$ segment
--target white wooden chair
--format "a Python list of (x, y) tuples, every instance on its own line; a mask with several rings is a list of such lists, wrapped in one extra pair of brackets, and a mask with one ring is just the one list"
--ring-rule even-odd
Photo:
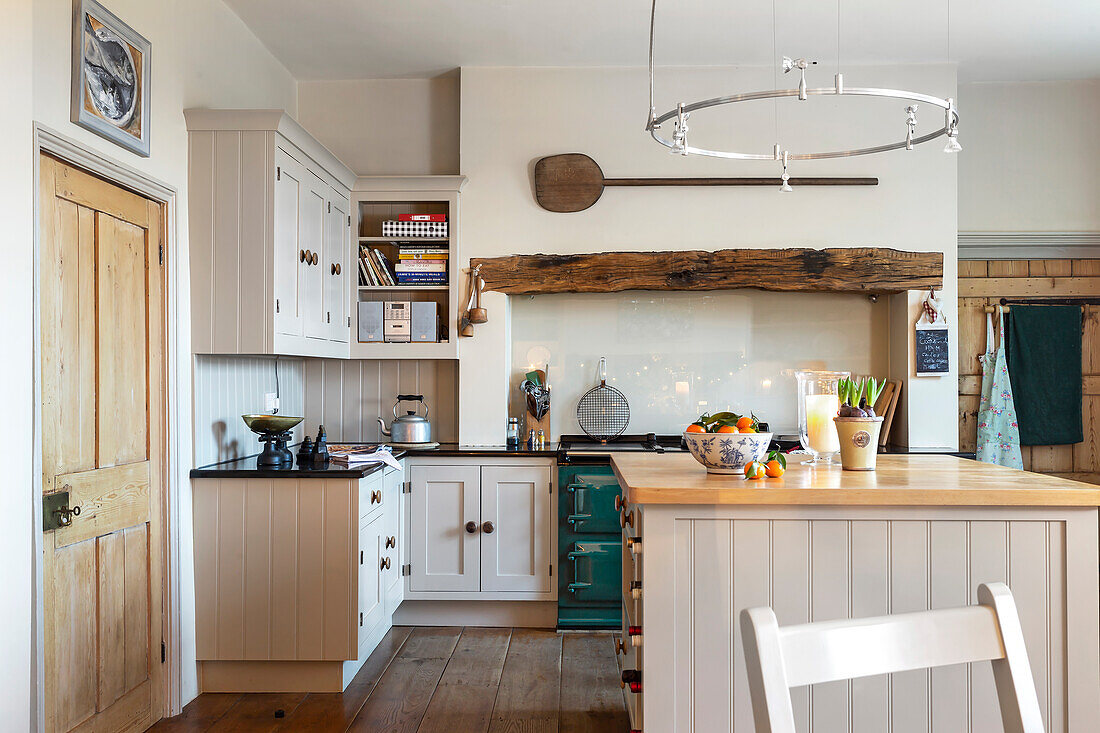
[(977, 590), (980, 605), (859, 619), (830, 621), (780, 627), (772, 608), (762, 607), (742, 610), (740, 618), (756, 733), (796, 733), (789, 689), (793, 687), (909, 670), (991, 660), (1005, 733), (1043, 733), (1043, 723), (1017, 611), (1010, 589), (1002, 583), (982, 584)]

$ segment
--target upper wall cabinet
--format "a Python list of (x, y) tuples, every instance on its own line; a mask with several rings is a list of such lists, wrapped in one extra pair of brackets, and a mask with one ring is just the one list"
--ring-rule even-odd
[(192, 350), (199, 354), (275, 354), (348, 358), (352, 324), (348, 304), (355, 285), (355, 263), (350, 262), (352, 225), (350, 191), (355, 179), (353, 173), (281, 110), (219, 110), (193, 109), (184, 111), (189, 131), (189, 215), (192, 310)]

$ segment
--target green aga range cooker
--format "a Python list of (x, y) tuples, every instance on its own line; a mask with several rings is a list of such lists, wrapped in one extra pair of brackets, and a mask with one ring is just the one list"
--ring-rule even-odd
[(582, 435), (564, 435), (560, 438), (558, 454), (559, 522), (558, 629), (622, 629), (621, 555), (622, 533), (614, 500), (620, 496), (620, 487), (611, 468), (608, 452), (643, 451), (660, 452), (681, 450), (681, 436), (650, 435), (620, 436), (605, 445)]

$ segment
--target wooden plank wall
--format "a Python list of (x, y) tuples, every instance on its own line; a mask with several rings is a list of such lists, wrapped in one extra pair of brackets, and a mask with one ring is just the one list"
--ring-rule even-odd
[[(981, 366), (978, 358), (985, 350), (986, 332), (984, 306), (997, 304), (1000, 297), (1076, 297), (1100, 294), (1100, 259), (1035, 259), (1031, 260), (959, 260), (959, 309), (960, 357), (959, 411), (960, 451), (974, 451), (976, 444), (976, 421), (981, 389)], [(1084, 442), (1074, 445), (1048, 446), (1026, 446), (1022, 447), (1024, 467), (1031, 470), (1100, 484), (1100, 306), (1085, 306), (1082, 342), (1083, 402)]]

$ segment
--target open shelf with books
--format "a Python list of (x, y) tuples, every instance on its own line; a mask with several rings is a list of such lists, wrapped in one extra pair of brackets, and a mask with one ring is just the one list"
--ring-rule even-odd
[(361, 178), (352, 194), (354, 215), (357, 219), (357, 232), (352, 244), (358, 286), (352, 290), (351, 358), (457, 359), (460, 267), (458, 257), (458, 193), (466, 178), (455, 176), (429, 176), (413, 178)]

